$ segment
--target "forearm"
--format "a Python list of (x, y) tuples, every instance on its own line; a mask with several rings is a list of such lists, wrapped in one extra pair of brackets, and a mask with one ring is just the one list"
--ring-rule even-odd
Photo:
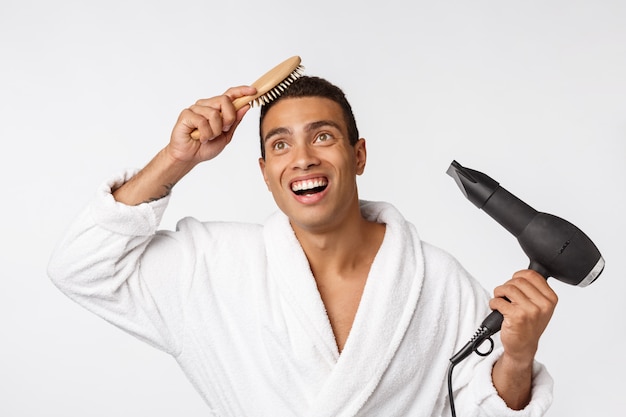
[(129, 205), (138, 205), (143, 203), (157, 200), (168, 195), (175, 184), (187, 174), (195, 165), (193, 162), (188, 162), (177, 160), (168, 153), (167, 148), (164, 148), (136, 175), (118, 188), (113, 191), (113, 196), (116, 201)]
[(492, 379), (499, 396), (504, 400), (508, 407), (514, 410), (520, 410), (527, 406), (531, 399), (533, 361), (529, 361), (519, 362), (511, 359), (504, 353), (495, 364), (492, 371)]

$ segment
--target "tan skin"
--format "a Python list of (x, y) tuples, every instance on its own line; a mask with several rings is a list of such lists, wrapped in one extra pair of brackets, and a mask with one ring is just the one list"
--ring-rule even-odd
[[(362, 174), (365, 167), (366, 157), (365, 141), (361, 138), (354, 146), (349, 143), (346, 126), (340, 106), (329, 99), (307, 97), (281, 100), (266, 114), (261, 133), (265, 143), (265, 159), (260, 158), (259, 162), (265, 181), (279, 207), (286, 213), (307, 257), (327, 312), (339, 351), (343, 349), (351, 329), (371, 265), (383, 239), (385, 228), (383, 224), (367, 221), (361, 215), (356, 184), (356, 176)], [(327, 184), (325, 192), (309, 196), (299, 197), (292, 191), (292, 184), (303, 178), (320, 178)]]
[[(262, 134), (265, 139), (266, 158), (259, 161), (264, 178), (278, 205), (287, 215), (308, 259), (331, 324), (339, 352), (343, 349), (348, 338), (372, 262), (382, 242), (385, 225), (365, 221), (359, 212), (356, 176), (363, 173), (366, 160), (365, 140), (361, 139), (354, 146), (348, 143), (346, 126), (335, 103), (322, 98), (282, 99), (267, 114), (262, 127)], [(221, 96), (200, 100), (180, 114), (168, 144), (133, 178), (114, 191), (114, 199), (125, 204), (134, 205), (161, 198), (197, 164), (214, 158), (228, 145), (239, 123), (248, 111), (248, 106), (236, 112), (231, 100), (255, 92), (253, 87), (242, 86), (229, 89)], [(503, 312), (504, 320), (500, 335), (504, 352), (493, 367), (492, 378), (498, 393), (511, 409), (523, 409), (530, 401), (533, 363), (541, 335), (547, 326), (558, 300), (544, 278), (534, 271), (524, 270), (515, 273), (511, 279), (495, 289), (490, 307)], [(313, 179), (327, 183), (326, 189), (320, 194), (296, 197), (290, 185), (299, 179)], [(196, 127), (200, 132), (200, 140), (196, 141), (189, 136)], [(500, 297), (508, 297), (510, 303)]]

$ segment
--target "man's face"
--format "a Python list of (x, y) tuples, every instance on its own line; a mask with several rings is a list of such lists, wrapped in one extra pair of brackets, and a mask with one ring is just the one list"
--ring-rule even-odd
[(341, 107), (332, 100), (320, 97), (285, 98), (274, 105), (266, 114), (261, 127), (261, 132), (265, 145), (265, 159), (260, 158), (259, 163), (266, 183), (280, 209), (289, 217), (294, 228), (320, 232), (332, 230), (346, 220), (346, 216), (359, 215), (356, 176), (363, 172), (366, 159), (365, 141), (361, 138), (354, 146), (350, 145), (345, 121)]

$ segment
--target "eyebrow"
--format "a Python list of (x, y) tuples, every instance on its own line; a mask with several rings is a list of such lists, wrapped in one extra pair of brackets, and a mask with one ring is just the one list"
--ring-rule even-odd
[[(304, 129), (306, 133), (323, 127), (329, 126), (341, 131), (341, 126), (335, 122), (331, 120), (322, 120), (308, 123)], [(283, 134), (292, 134), (292, 130), (286, 127), (278, 127), (271, 130), (266, 134), (264, 138), (264, 142), (266, 142), (273, 136)]]
[(307, 132), (323, 127), (329, 126), (334, 128), (338, 130), (341, 130), (340, 126), (335, 122), (331, 120), (321, 120), (319, 121), (313, 122), (304, 127), (306, 132)]
[(285, 127), (279, 127), (271, 130), (265, 135), (264, 139), (264, 143), (268, 141), (271, 137), (282, 134), (291, 134), (291, 130)]

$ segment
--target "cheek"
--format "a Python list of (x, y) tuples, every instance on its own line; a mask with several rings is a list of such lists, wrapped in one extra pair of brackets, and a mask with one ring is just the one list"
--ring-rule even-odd
[(271, 191), (272, 191), (279, 188), (280, 186), (280, 177), (279, 172), (271, 170), (272, 169), (266, 169), (265, 172), (265, 181), (270, 192)]
[(358, 161), (353, 154), (347, 154), (341, 161), (337, 161), (337, 165), (341, 164), (343, 166), (343, 170), (347, 172), (349, 176), (354, 176), (362, 174), (363, 169), (360, 165)]

